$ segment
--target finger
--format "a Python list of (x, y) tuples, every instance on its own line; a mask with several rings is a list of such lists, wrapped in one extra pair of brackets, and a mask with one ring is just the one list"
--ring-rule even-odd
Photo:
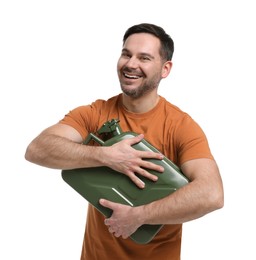
[(142, 189), (145, 187), (145, 183), (132, 172), (130, 172), (126, 174), (131, 180), (135, 185)]
[(113, 228), (110, 226), (108, 229), (109, 232), (112, 233), (114, 232)]
[[(164, 155), (158, 152), (146, 151), (139, 151), (138, 154), (139, 157), (147, 159), (151, 158), (152, 159), (157, 159), (161, 160), (164, 159)], [(128, 144), (132, 146), (133, 145), (139, 143), (144, 137), (144, 135), (142, 134), (140, 134), (136, 136), (128, 139), (126, 140), (125, 140)]]
[(111, 224), (113, 224), (113, 221), (109, 218), (108, 218), (104, 220), (104, 224), (110, 228), (108, 229), (112, 229)]
[[(159, 152), (145, 151), (139, 151), (139, 153), (138, 153), (141, 158), (146, 158), (157, 159), (161, 160), (164, 159), (164, 155)], [(142, 134), (140, 134), (136, 136), (131, 138), (127, 139), (127, 143), (132, 146), (133, 145), (140, 142), (144, 137), (144, 135)]]
[[(158, 180), (158, 177), (155, 175), (150, 173), (146, 170), (142, 168), (137, 168), (139, 169), (135, 172), (138, 174), (150, 180), (154, 181), (154, 182)], [(138, 179), (140, 180), (139, 177)], [(145, 187), (145, 184), (144, 185)]]
[(127, 139), (127, 143), (132, 146), (133, 145), (140, 142), (144, 137), (144, 135), (142, 134), (140, 134), (131, 138)]
[(156, 163), (146, 160), (142, 160), (140, 166), (142, 168), (146, 170), (151, 170), (159, 172), (159, 173), (164, 172), (164, 167)]
[(158, 176), (149, 172), (148, 169), (156, 171), (160, 173), (164, 172), (164, 167), (155, 164), (153, 163), (148, 162), (144, 163), (139, 167), (134, 168), (132, 173), (131, 171), (125, 174), (140, 188), (145, 188), (145, 183), (136, 175), (140, 175), (150, 180), (154, 181), (154, 182), (158, 180)]
[(100, 199), (99, 202), (101, 205), (107, 208), (109, 208), (113, 210), (114, 210), (116, 203), (110, 201), (105, 199)]
[(122, 238), (125, 239), (126, 239), (130, 236), (127, 234), (122, 234)]
[(118, 229), (115, 233), (114, 231), (114, 236), (116, 237), (120, 237), (121, 235), (121, 233)]
[(138, 151), (139, 158), (140, 157), (144, 159), (156, 159), (160, 160), (164, 159), (164, 155), (158, 152), (146, 151)]

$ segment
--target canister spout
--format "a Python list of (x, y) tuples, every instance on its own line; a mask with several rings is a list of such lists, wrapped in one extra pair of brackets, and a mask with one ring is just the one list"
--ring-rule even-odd
[[(121, 134), (122, 132), (121, 128), (119, 125), (119, 119), (113, 119), (109, 121), (108, 121), (102, 125), (102, 127), (97, 131), (98, 135), (105, 135), (106, 138), (103, 140), (108, 139)], [(87, 137), (83, 143), (84, 144), (89, 144), (90, 141), (93, 140), (102, 145), (104, 145), (104, 141), (91, 132)]]
[(119, 121), (121, 120), (117, 119), (113, 119), (109, 121), (108, 121), (105, 123), (103, 125), (97, 132), (99, 133), (97, 134), (103, 134), (110, 133), (114, 136), (119, 135), (122, 133), (121, 126), (120, 128)]

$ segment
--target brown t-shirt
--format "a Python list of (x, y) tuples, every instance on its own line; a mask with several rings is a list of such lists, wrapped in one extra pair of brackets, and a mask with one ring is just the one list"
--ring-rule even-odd
[[(154, 146), (173, 162), (179, 166), (189, 160), (200, 158), (208, 158), (213, 159), (206, 137), (199, 125), (187, 114), (161, 97), (157, 105), (151, 110), (145, 113), (139, 114), (128, 112), (122, 105), (122, 94), (106, 100), (98, 100), (89, 105), (79, 107), (69, 112), (60, 122), (74, 127), (81, 135), (85, 139), (90, 132), (94, 133), (107, 121), (114, 119), (120, 119), (119, 123), (123, 131), (132, 131), (139, 134), (143, 133), (146, 140)], [(154, 237), (152, 241), (145, 245), (137, 244), (129, 238), (127, 239), (117, 238), (109, 232), (107, 228), (104, 224), (104, 216), (96, 209), (91, 204), (88, 207), (86, 228), (81, 256), (81, 260), (98, 260), (118, 259), (123, 260), (164, 259), (179, 260), (180, 256), (182, 229), (182, 224), (172, 225), (164, 225), (158, 234)]]

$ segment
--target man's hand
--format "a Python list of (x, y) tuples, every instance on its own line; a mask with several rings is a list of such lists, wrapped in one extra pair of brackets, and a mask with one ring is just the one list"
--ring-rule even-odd
[(128, 176), (139, 188), (144, 188), (145, 184), (135, 175), (137, 174), (143, 176), (153, 181), (157, 181), (157, 176), (148, 172), (147, 169), (154, 170), (158, 172), (163, 172), (164, 168), (161, 166), (148, 161), (142, 159), (157, 159), (161, 160), (165, 157), (162, 154), (149, 151), (138, 151), (131, 146), (140, 142), (144, 137), (142, 134), (135, 137), (123, 140), (111, 146), (107, 147), (104, 157), (105, 158), (104, 163), (109, 167)]
[(142, 216), (140, 216), (138, 207), (132, 207), (125, 205), (117, 203), (112, 202), (104, 199), (100, 199), (100, 204), (105, 207), (110, 208), (113, 212), (110, 218), (106, 219), (105, 219), (104, 223), (108, 228), (109, 232), (116, 236), (116, 237), (120, 237), (120, 236), (125, 239), (127, 238), (137, 230), (143, 223), (141, 222)]

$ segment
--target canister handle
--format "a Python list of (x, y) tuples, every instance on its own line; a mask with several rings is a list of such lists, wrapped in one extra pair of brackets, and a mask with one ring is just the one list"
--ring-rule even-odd
[[(119, 124), (120, 120), (118, 119), (113, 119), (104, 123), (100, 129), (96, 132), (100, 135), (105, 134), (111, 134), (112, 136), (116, 136), (121, 134), (122, 132), (122, 130)], [(92, 140), (93, 140), (102, 145), (104, 145), (105, 142), (94, 134), (92, 133), (90, 133), (87, 137), (83, 143), (83, 144), (87, 144)]]

